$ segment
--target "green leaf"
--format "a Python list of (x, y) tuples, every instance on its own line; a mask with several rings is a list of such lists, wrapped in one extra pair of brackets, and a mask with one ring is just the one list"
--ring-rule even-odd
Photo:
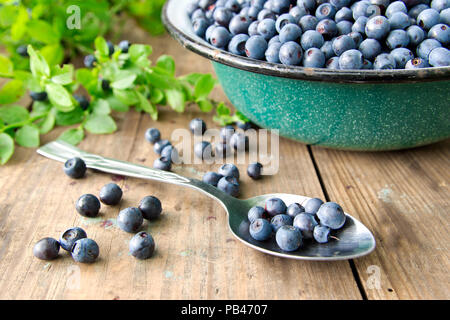
[(98, 80), (96, 76), (94, 75), (94, 71), (85, 68), (81, 68), (76, 70), (76, 81), (83, 85), (86, 90), (92, 95), (94, 95), (97, 91)]
[(0, 90), (0, 104), (9, 104), (17, 101), (24, 95), (26, 90), (25, 89), (23, 82), (19, 80), (11, 80), (6, 83)]
[(69, 112), (65, 112), (57, 111), (55, 115), (56, 117), (56, 124), (60, 126), (67, 126), (80, 123), (83, 121), (84, 117), (84, 112), (78, 105), (75, 109)]
[(179, 112), (183, 112), (185, 108), (185, 97), (182, 91), (175, 89), (167, 89), (169, 90), (165, 90), (166, 98), (168, 103), (175, 111)]
[(14, 67), (12, 61), (8, 58), (3, 55), (0, 55), (0, 77), (9, 77), (13, 76)]
[(94, 134), (107, 134), (115, 132), (117, 129), (117, 127), (114, 120), (108, 115), (99, 115), (94, 114), (90, 115), (85, 125), (86, 130)]
[(184, 80), (188, 82), (193, 86), (198, 82), (198, 80), (204, 76), (204, 74), (200, 73), (192, 73), (179, 78), (182, 80)]
[(138, 44), (134, 44), (130, 46), (128, 53), (131, 61), (137, 65), (143, 68), (147, 67), (150, 65), (150, 61), (148, 60), (148, 56), (152, 53), (152, 49), (151, 46), (147, 45)]
[(19, 10), (17, 17), (14, 23), (11, 27), (11, 39), (15, 41), (18, 41), (22, 39), (27, 31), (27, 23), (29, 19), (29, 16), (26, 8), (24, 7), (20, 7)]
[(137, 104), (139, 101), (136, 95), (135, 91), (129, 90), (125, 90), (113, 89), (113, 93), (116, 98), (120, 101), (128, 106), (131, 106)]
[(44, 87), (47, 93), (50, 101), (59, 111), (66, 112), (73, 110), (75, 106), (74, 105), (70, 93), (62, 85), (54, 83), (49, 83)]
[(24, 147), (38, 147), (40, 142), (39, 130), (37, 127), (30, 125), (25, 125), (16, 131), (15, 139), (18, 144)]
[(50, 103), (46, 101), (45, 102), (41, 101), (34, 101), (32, 107), (32, 111), (30, 115), (31, 117), (40, 116), (50, 111), (51, 107)]
[(59, 35), (57, 34), (49, 23), (43, 20), (32, 20), (28, 22), (28, 34), (35, 40), (47, 44), (51, 44), (58, 43), (60, 39)]
[(201, 77), (198, 80), (195, 86), (194, 93), (195, 98), (198, 100), (208, 97), (212, 90), (213, 90), (216, 83), (215, 79), (210, 74), (206, 74)]
[(149, 113), (152, 118), (152, 119), (156, 121), (158, 118), (158, 112), (155, 106), (151, 104), (149, 100), (141, 93), (140, 92), (136, 92), (137, 95), (140, 102), (139, 105), (142, 110), (147, 113)]
[(106, 99), (111, 109), (121, 112), (126, 112), (129, 110), (129, 106), (128, 105), (123, 103), (118, 99), (114, 96), (110, 96)]
[(0, 118), (7, 124), (13, 124), (25, 121), (29, 118), (29, 114), (28, 110), (23, 107), (19, 106), (2, 106), (4, 107), (0, 107)]
[(103, 57), (108, 57), (109, 55), (109, 50), (107, 42), (103, 37), (97, 37), (95, 40), (95, 47), (99, 55)]
[(199, 107), (202, 112), (210, 112), (214, 107), (210, 100), (206, 99), (201, 99), (203, 100), (198, 100), (197, 103)]
[(103, 99), (97, 99), (99, 100), (95, 100), (92, 105), (94, 115), (95, 114), (102, 115), (106, 115), (110, 114), (111, 110), (108, 101)]
[(111, 87), (115, 89), (127, 89), (133, 86), (133, 84), (136, 79), (137, 76), (138, 75), (127, 72), (121, 72), (123, 73), (119, 73), (119, 79), (111, 83)]
[(40, 51), (42, 55), (48, 63), (50, 65), (55, 65), (59, 64), (63, 61), (64, 57), (64, 50), (60, 44), (56, 43), (57, 44), (51, 44), (44, 47), (40, 50)]
[(39, 130), (40, 134), (45, 134), (49, 132), (54, 128), (56, 120), (55, 115), (52, 113), (48, 113), (47, 117), (43, 118), (45, 119), (39, 123)]
[(30, 44), (28, 47), (28, 53), (30, 57), (30, 69), (32, 73), (35, 77), (39, 78), (43, 76), (48, 77), (50, 76), (50, 70), (49, 66), (47, 62), (40, 53), (36, 52)]
[(62, 85), (68, 85), (72, 83), (73, 81), (74, 69), (73, 65), (69, 65), (65, 64), (62, 68), (58, 65), (52, 70), (52, 74), (53, 76), (51, 79), (54, 83)]
[(163, 55), (159, 57), (156, 63), (156, 66), (164, 70), (169, 74), (173, 76), (175, 75), (175, 63), (174, 59), (170, 56), (166, 55)]
[(73, 129), (69, 129), (64, 132), (59, 136), (58, 140), (61, 140), (73, 145), (78, 145), (84, 138), (84, 131), (81, 129), (77, 129), (71, 128)]
[(14, 140), (8, 134), (4, 133), (0, 133), (0, 164), (2, 165), (4, 164), (10, 159), (14, 152)]

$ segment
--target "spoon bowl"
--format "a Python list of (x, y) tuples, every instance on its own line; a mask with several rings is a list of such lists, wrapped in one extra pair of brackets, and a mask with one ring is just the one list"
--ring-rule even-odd
[(85, 152), (71, 145), (61, 141), (54, 141), (41, 147), (37, 152), (42, 155), (51, 159), (63, 162), (74, 157), (81, 157), (85, 162), (87, 167), (104, 172), (137, 178), (148, 179), (190, 187), (201, 191), (221, 203), (228, 215), (229, 227), (235, 237), (246, 245), (256, 250), (279, 257), (302, 260), (320, 260), (325, 261), (354, 259), (368, 254), (375, 249), (375, 240), (371, 232), (359, 221), (346, 213), (346, 222), (343, 228), (337, 231), (335, 235), (336, 239), (332, 239), (326, 244), (320, 244), (312, 240), (306, 240), (299, 250), (292, 252), (286, 252), (280, 249), (273, 238), (266, 241), (256, 241), (249, 235), (249, 227), (250, 223), (247, 218), (247, 214), (251, 207), (258, 205), (264, 207), (265, 201), (270, 198), (277, 197), (281, 199), (288, 205), (294, 203), (304, 204), (311, 198), (303, 196), (281, 193), (261, 195), (245, 200), (235, 199), (216, 188), (199, 180), (181, 176), (177, 174), (109, 158)]

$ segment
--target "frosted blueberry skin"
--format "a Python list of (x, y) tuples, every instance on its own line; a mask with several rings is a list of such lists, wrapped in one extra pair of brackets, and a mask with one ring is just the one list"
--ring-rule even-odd
[(153, 254), (155, 250), (155, 243), (153, 237), (148, 233), (143, 231), (138, 233), (130, 240), (129, 247), (129, 251), (131, 255), (140, 260), (144, 260), (150, 258)]
[(313, 237), (313, 232), (314, 228), (319, 224), (317, 222), (311, 214), (303, 213), (301, 213), (295, 217), (293, 222), (293, 226), (297, 228), (302, 232), (303, 238), (308, 239), (312, 239)]
[(36, 243), (33, 248), (33, 255), (39, 259), (42, 260), (53, 260), (57, 258), (59, 254), (60, 245), (55, 239), (51, 238), (43, 238)]
[(201, 136), (205, 133), (206, 129), (207, 129), (206, 124), (203, 120), (199, 118), (192, 119), (189, 125), (190, 130), (194, 135)]
[(217, 188), (229, 195), (237, 198), (240, 194), (240, 187), (238, 181), (235, 177), (229, 176), (225, 176), (219, 180)]
[(63, 168), (65, 174), (70, 177), (74, 179), (78, 179), (83, 178), (87, 170), (87, 168), (85, 162), (80, 158), (76, 157), (66, 161)]
[(65, 250), (70, 252), (71, 251), (73, 246), (76, 241), (84, 238), (88, 238), (86, 233), (83, 229), (78, 227), (73, 227), (75, 228), (66, 229), (68, 230), (64, 231), (60, 237), (59, 242), (60, 246)]
[(203, 176), (202, 181), (215, 187), (217, 187), (219, 180), (224, 177), (222, 175), (215, 172), (208, 172)]
[(285, 214), (287, 209), (286, 205), (283, 200), (282, 200), (278, 198), (271, 198), (265, 201), (265, 211), (272, 217), (273, 217), (280, 214)]
[(305, 212), (305, 208), (301, 205), (298, 203), (292, 203), (287, 207), (286, 214), (293, 218), (299, 214), (303, 213)]
[(314, 240), (322, 244), (329, 242), (330, 237), (330, 233), (331, 229), (327, 227), (319, 225), (317, 225), (314, 229), (313, 234)]
[(218, 173), (225, 177), (226, 177), (230, 176), (235, 178), (238, 180), (240, 177), (239, 169), (233, 164), (224, 164), (219, 168)]
[(164, 157), (160, 157), (154, 160), (153, 166), (156, 170), (157, 169), (165, 171), (170, 171), (171, 169), (172, 163), (170, 158)]
[(177, 164), (181, 163), (181, 160), (177, 149), (171, 145), (167, 145), (169, 146), (164, 147), (161, 153), (161, 157), (163, 157), (169, 159), (172, 163)]
[(267, 220), (259, 218), (250, 224), (249, 230), (250, 234), (255, 240), (259, 241), (263, 241), (267, 240), (271, 237), (272, 231), (272, 227), (270, 223)]
[(263, 218), (264, 218), (265, 214), (265, 209), (259, 206), (253, 206), (248, 212), (248, 219), (250, 222), (251, 223), (258, 219)]
[(120, 229), (127, 232), (132, 233), (137, 232), (142, 225), (143, 221), (143, 216), (142, 211), (137, 208), (131, 207), (125, 209), (121, 211), (120, 212), (117, 219), (117, 223)]
[(212, 146), (209, 142), (205, 141), (203, 141), (196, 143), (194, 146), (194, 153), (197, 158), (201, 159), (205, 159), (207, 160), (212, 158)]
[(97, 197), (91, 194), (86, 194), (84, 195), (83, 195), (77, 200), (76, 205), (76, 209), (79, 214), (86, 217), (90, 218), (97, 217), (101, 206), (100, 202)]
[(153, 196), (146, 196), (140, 201), (138, 209), (141, 211), (143, 218), (147, 220), (151, 220), (158, 219), (160, 216), (162, 212), (162, 206), (161, 202), (157, 197)]
[(167, 140), (165, 139), (157, 141), (154, 145), (154, 152), (160, 155), (162, 151), (166, 146), (171, 145), (171, 143)]
[(74, 244), (72, 248), (71, 254), (73, 259), (77, 262), (84, 263), (91, 263), (95, 262), (99, 255), (99, 247), (97, 243), (93, 240), (88, 238), (82, 238), (84, 239), (77, 240)]
[(149, 142), (153, 144), (154, 144), (161, 139), (161, 135), (159, 130), (155, 128), (149, 128), (145, 133), (145, 139)]
[(320, 207), (324, 202), (321, 199), (317, 198), (312, 198), (308, 200), (304, 206), (305, 212), (308, 213), (312, 214), (316, 214)]
[(450, 64), (450, 52), (447, 48), (439, 47), (432, 50), (429, 55), (429, 64), (433, 66), (434, 67), (442, 67), (449, 66)]
[(342, 208), (338, 204), (334, 202), (327, 202), (320, 207), (317, 213), (317, 215), (320, 220), (320, 224), (328, 227), (335, 230), (342, 228), (345, 223), (346, 219), (345, 213), (344, 213)]
[(261, 163), (255, 162), (257, 163), (252, 163), (248, 166), (247, 171), (248, 176), (253, 179), (256, 180), (260, 179), (262, 175), (262, 169), (263, 167)]
[(293, 223), (293, 218), (286, 214), (275, 215), (271, 220), (271, 223), (273, 231), (277, 233), (278, 229), (285, 225), (292, 225)]
[(303, 244), (303, 240), (302, 235), (300, 230), (292, 226), (284, 225), (276, 231), (276, 241), (279, 247), (283, 250), (289, 252), (295, 251), (299, 249)]
[(116, 184), (114, 183), (109, 183), (102, 187), (100, 191), (99, 197), (101, 202), (107, 205), (116, 205), (121, 201), (123, 193), (122, 189)]

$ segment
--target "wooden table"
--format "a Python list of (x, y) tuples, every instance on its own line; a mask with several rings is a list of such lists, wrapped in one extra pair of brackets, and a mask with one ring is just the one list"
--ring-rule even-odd
[[(18, 148), (11, 161), (0, 169), (0, 299), (7, 299), (237, 299), (450, 299), (449, 252), (450, 237), (449, 218), (449, 142), (404, 151), (372, 153), (344, 152), (308, 146), (285, 139), (280, 139), (280, 169), (278, 174), (253, 184), (247, 176), (242, 178), (243, 198), (265, 193), (282, 192), (314, 196), (336, 201), (366, 225), (375, 234), (377, 249), (368, 256), (355, 260), (328, 263), (296, 261), (277, 258), (253, 250), (235, 240), (228, 230), (225, 213), (221, 206), (198, 192), (170, 185), (91, 172), (83, 180), (71, 180), (62, 173), (61, 164), (38, 156), (34, 149)], [(167, 138), (175, 128), (187, 128), (189, 120), (197, 116), (204, 118), (210, 127), (215, 127), (209, 115), (197, 113), (194, 106), (181, 115), (164, 108), (158, 123), (153, 122), (148, 115), (131, 112), (114, 114), (120, 131), (112, 135), (90, 135), (79, 146), (88, 151), (119, 159), (151, 166), (156, 156), (144, 138), (145, 129), (157, 126)], [(155, 195), (163, 201), (164, 213), (159, 221), (144, 225), (156, 239), (157, 249), (154, 259), (139, 261), (128, 255), (128, 241), (132, 237), (115, 227), (115, 219), (122, 208), (136, 205), (145, 195)], [(59, 259), (49, 263), (33, 258), (32, 249), (35, 242), (46, 236), (58, 238), (62, 231), (71, 226), (82, 226), (101, 248), (100, 260), (92, 265), (77, 264), (64, 252)], [(209, 62), (185, 50), (169, 37), (151, 38), (131, 25), (128, 38), (135, 42), (146, 42), (153, 45), (156, 57), (163, 53), (174, 55), (180, 75), (189, 72), (213, 72)], [(97, 194), (102, 186), (114, 180), (124, 189), (124, 200), (116, 207), (102, 206), (100, 219), (84, 219), (75, 212), (74, 201), (85, 192)], [(217, 166), (196, 165), (176, 168), (178, 173), (200, 178), (203, 171), (217, 170)], [(53, 140), (61, 133), (60, 129), (43, 137), (43, 143)], [(226, 99), (220, 88), (215, 91), (215, 99)], [(240, 166), (241, 172), (245, 172), (245, 166)]]

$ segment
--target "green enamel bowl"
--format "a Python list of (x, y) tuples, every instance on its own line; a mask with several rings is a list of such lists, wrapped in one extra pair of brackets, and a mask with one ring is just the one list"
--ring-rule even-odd
[(219, 80), (226, 94), (233, 105), (253, 122), (264, 128), (279, 130), (280, 135), (308, 144), (340, 149), (367, 151), (405, 149), (433, 143), (450, 137), (450, 67), (432, 68), (417, 70), (361, 70), (349, 71), (285, 66), (241, 57), (213, 47), (194, 33), (189, 18), (186, 13), (186, 6), (192, 0), (169, 0), (166, 4), (163, 13), (163, 21), (170, 34), (185, 47), (211, 60)]

